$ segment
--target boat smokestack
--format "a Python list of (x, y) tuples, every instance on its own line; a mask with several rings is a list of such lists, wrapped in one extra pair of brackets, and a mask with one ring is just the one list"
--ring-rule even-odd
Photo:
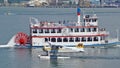
[(80, 8), (77, 8), (77, 10), (78, 22), (76, 22), (80, 25), (81, 25), (80, 20), (80, 10), (81, 12)]

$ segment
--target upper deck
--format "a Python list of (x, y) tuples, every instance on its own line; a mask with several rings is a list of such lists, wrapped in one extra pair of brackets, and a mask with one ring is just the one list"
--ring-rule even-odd
[[(92, 14), (94, 15), (84, 15), (83, 18), (82, 23), (80, 20), (77, 22), (64, 21), (54, 22), (42, 21), (38, 21), (38, 19), (34, 18), (30, 18), (30, 25), (31, 35), (34, 36), (105, 36), (109, 35), (109, 31), (108, 33), (104, 28), (99, 28), (98, 23), (98, 18), (96, 14)], [(78, 20), (80, 16), (81, 15), (78, 15)]]
[(104, 35), (108, 35), (109, 33), (105, 31), (106, 30), (102, 28), (102, 29), (95, 25), (78, 25), (77, 23), (73, 22), (74, 23), (70, 22), (64, 22), (66, 21), (61, 22), (59, 21), (58, 23), (50, 22), (41, 22), (37, 21), (37, 23), (31, 23), (30, 26), (32, 36), (95, 36)]

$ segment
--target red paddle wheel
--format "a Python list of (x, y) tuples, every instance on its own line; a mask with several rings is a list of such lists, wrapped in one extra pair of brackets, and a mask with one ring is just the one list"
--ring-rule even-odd
[(25, 46), (26, 42), (27, 44), (29, 40), (29, 36), (26, 34), (22, 32), (18, 32), (20, 33), (17, 33), (15, 38), (15, 42), (17, 45), (21, 45)]

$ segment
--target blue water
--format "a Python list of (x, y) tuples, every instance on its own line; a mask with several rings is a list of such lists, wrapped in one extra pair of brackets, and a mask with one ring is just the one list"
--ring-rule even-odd
[[(120, 66), (120, 49), (119, 47), (116, 47), (112, 48), (86, 48), (84, 53), (77, 54), (77, 56), (78, 57), (74, 56), (76, 54), (68, 54), (73, 56), (71, 59), (58, 60), (46, 60), (40, 59), (36, 56), (40, 54), (40, 49), (25, 49), (19, 48), (21, 49), (15, 48), (0, 48), (0, 68), (74, 68), (112, 68), (116, 67), (117, 68)], [(76, 10), (75, 8), (25, 8), (19, 7), (21, 8), (15, 7), (0, 7), (0, 44), (6, 44), (12, 36), (16, 34), (18, 32), (24, 32), (28, 34), (29, 34), (29, 17), (35, 17), (43, 21), (52, 21), (56, 22), (62, 20), (62, 21), (66, 20), (73, 21), (71, 22), (77, 21)], [(106, 28), (106, 30), (110, 31), (110, 36), (115, 37), (116, 37), (116, 29), (120, 29), (119, 25), (120, 25), (119, 21), (120, 17), (120, 9), (118, 8), (100, 8), (88, 9), (84, 9), (82, 7), (82, 10), (84, 10), (84, 13), (95, 13), (98, 15), (99, 19), (99, 23), (100, 27), (102, 27)], [(7, 15), (5, 14), (9, 12), (11, 14)]]

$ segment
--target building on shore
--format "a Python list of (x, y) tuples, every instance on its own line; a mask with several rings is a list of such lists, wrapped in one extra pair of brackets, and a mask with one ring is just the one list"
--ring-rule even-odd
[(30, 0), (32, 1), (28, 1), (27, 4), (28, 6), (35, 7), (44, 6), (48, 6), (49, 2), (48, 4), (48, 0)]
[(50, 7), (78, 7), (76, 6), (85, 7), (120, 7), (120, 0), (0, 0), (0, 6), (26, 6), (41, 7), (41, 6), (44, 7), (44, 6), (47, 7), (45, 6)]

